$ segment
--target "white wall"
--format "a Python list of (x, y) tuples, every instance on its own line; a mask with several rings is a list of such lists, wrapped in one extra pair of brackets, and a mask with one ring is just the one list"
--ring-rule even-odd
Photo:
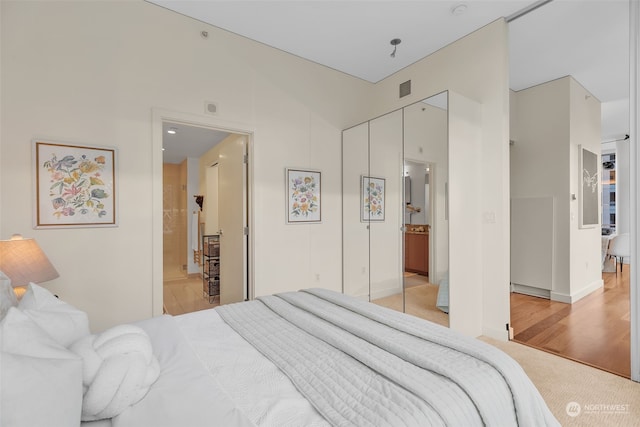
[[(570, 228), (570, 291), (565, 296), (552, 291), (552, 298), (565, 302), (574, 302), (603, 286), (602, 274), (601, 241), (601, 227), (579, 228), (579, 200), (571, 201)], [(591, 94), (578, 82), (570, 77), (570, 140), (569, 144), (570, 154), (570, 194), (577, 194), (582, 183), (582, 174), (579, 168), (579, 145), (597, 154), (600, 161), (601, 143), (601, 112), (600, 101)], [(602, 198), (598, 196), (599, 214), (597, 218), (601, 218)], [(598, 160), (598, 176), (601, 177), (602, 163)], [(598, 179), (597, 194), (601, 195), (601, 183)]]
[[(511, 138), (514, 142), (510, 149), (511, 161), (511, 197), (515, 199), (552, 197), (555, 202), (553, 221), (554, 236), (552, 248), (547, 248), (554, 253), (552, 282), (547, 288), (560, 293), (568, 293), (570, 281), (569, 247), (569, 186), (571, 171), (569, 155), (569, 123), (570, 119), (569, 100), (569, 78), (563, 78), (514, 93), (513, 99), (516, 106), (511, 115)], [(523, 286), (529, 283), (518, 283)]]
[[(552, 246), (547, 249), (553, 254), (551, 282), (546, 288), (551, 290), (545, 294), (552, 299), (568, 303), (576, 301), (602, 285), (600, 227), (580, 228), (578, 223), (579, 207), (578, 193), (581, 177), (578, 165), (578, 146), (582, 145), (594, 152), (600, 154), (600, 103), (572, 77), (566, 77), (512, 93), (513, 107), (511, 113), (511, 127), (513, 144), (511, 148), (511, 195), (514, 199), (523, 198), (550, 198), (554, 200), (552, 218), (554, 233)], [(529, 261), (535, 263), (535, 258)]]
[[(145, 318), (158, 312), (158, 291), (162, 285), (152, 281), (154, 269), (160, 269), (152, 254), (161, 252), (161, 236), (152, 226), (161, 193), (155, 159), (162, 159), (153, 149), (151, 118), (153, 107), (204, 116), (204, 100), (219, 103), (219, 120), (247, 125), (255, 130), (253, 163), (255, 228), (255, 282), (257, 295), (315, 285), (341, 290), (340, 151), (341, 130), (356, 119), (368, 101), (370, 84), (198, 22), (142, 1), (116, 2), (6, 2), (2, 3), (1, 53), (2, 97), (0, 236), (6, 238), (15, 232), (36, 238), (60, 273), (60, 278), (45, 284), (64, 299), (89, 312), (92, 329), (101, 330), (113, 324)], [(32, 230), (31, 223), (31, 139), (36, 137), (119, 148), (119, 227), (97, 229)], [(284, 201), (284, 167), (311, 167), (323, 171), (323, 221), (321, 225), (285, 226)], [(206, 40), (199, 35), (203, 29), (210, 33)]]

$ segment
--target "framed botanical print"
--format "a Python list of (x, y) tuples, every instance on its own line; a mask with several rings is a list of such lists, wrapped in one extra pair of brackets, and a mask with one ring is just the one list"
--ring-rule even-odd
[(367, 176), (361, 176), (361, 222), (380, 221), (385, 221), (385, 179)]
[(286, 174), (287, 224), (304, 223), (321, 223), (321, 171), (286, 168)]
[(116, 185), (116, 148), (81, 145), (39, 140), (33, 140), (33, 150), (35, 178), (34, 228), (86, 227), (110, 227), (117, 226)]

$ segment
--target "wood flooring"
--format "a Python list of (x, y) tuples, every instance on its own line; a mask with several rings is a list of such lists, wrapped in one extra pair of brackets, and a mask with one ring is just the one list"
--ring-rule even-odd
[(515, 293), (511, 293), (511, 324), (514, 329), (514, 341), (574, 360), (625, 377), (630, 378), (630, 317), (629, 266), (625, 264), (622, 272), (603, 273), (604, 286), (573, 304), (567, 304)]

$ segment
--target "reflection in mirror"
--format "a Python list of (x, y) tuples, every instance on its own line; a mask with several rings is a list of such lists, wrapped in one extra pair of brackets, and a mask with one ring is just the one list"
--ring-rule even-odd
[(369, 301), (369, 224), (362, 220), (361, 187), (362, 177), (369, 175), (368, 153), (369, 149), (369, 123), (367, 122), (343, 131), (342, 140), (343, 171), (342, 176), (343, 219), (343, 293)]
[(411, 181), (410, 199), (403, 200), (404, 212), (404, 290), (405, 312), (448, 326), (448, 221), (446, 217), (446, 188), (448, 173), (448, 92), (444, 92), (404, 108), (404, 171), (405, 181)]
[(371, 301), (379, 304), (393, 301), (392, 309), (403, 311), (403, 260), (402, 256), (403, 190), (403, 110), (398, 110), (370, 121), (369, 152), (370, 174), (376, 185), (371, 187), (372, 192), (369, 198), (373, 210), (379, 209), (380, 215), (370, 215), (370, 244), (369, 248), (370, 260), (370, 289)]
[(403, 270), (402, 247), (403, 199), (402, 110), (398, 110), (343, 131), (342, 151), (343, 161), (342, 183), (343, 189), (343, 293), (373, 302), (390, 301), (390, 308), (403, 311)]
[(343, 292), (395, 310), (402, 311), (448, 326), (448, 222), (446, 218), (446, 191), (448, 172), (448, 96), (446, 92), (384, 115), (343, 131), (342, 151), (343, 163)]

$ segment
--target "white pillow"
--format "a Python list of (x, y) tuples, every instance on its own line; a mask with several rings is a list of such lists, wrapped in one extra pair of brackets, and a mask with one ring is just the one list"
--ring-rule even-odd
[(123, 324), (109, 329), (98, 335), (89, 335), (75, 342), (68, 349), (83, 358), (83, 384), (84, 390), (81, 420), (88, 421), (111, 418), (119, 414), (142, 399), (147, 393), (160, 374), (160, 367), (157, 359), (153, 354), (153, 348), (149, 337), (145, 331), (138, 326)]
[(0, 340), (1, 344), (0, 365), (1, 376), (0, 425), (16, 427), (49, 426), (53, 427), (79, 426), (80, 422), (82, 403), (82, 359), (58, 344), (31, 319), (16, 308), (10, 308), (6, 316), (0, 323)]
[(90, 333), (88, 317), (86, 313), (60, 300), (47, 290), (31, 282), (27, 288), (26, 292), (18, 304), (18, 308), (37, 323), (38, 325), (61, 345), (67, 347), (74, 342)]
[(14, 307), (18, 304), (16, 295), (11, 284), (11, 279), (7, 276), (0, 270), (0, 320), (2, 320), (8, 312), (10, 307)]

